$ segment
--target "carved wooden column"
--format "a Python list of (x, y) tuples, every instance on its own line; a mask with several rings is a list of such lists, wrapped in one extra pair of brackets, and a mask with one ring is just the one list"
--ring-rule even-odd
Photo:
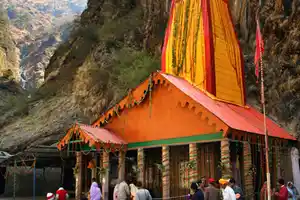
[(197, 155), (198, 153), (197, 148), (197, 144), (195, 143), (191, 143), (193, 144), (189, 144), (189, 161), (191, 165), (190, 174), (189, 180), (190, 182), (191, 183), (195, 181), (197, 181), (198, 176), (197, 163), (198, 163), (197, 160), (198, 156)]
[(230, 161), (230, 144), (228, 138), (226, 138), (221, 141), (221, 158), (222, 172), (222, 176), (227, 178), (232, 177), (232, 171)]
[(109, 153), (104, 150), (103, 155), (103, 170), (104, 170), (103, 174), (102, 183), (102, 188), (103, 200), (108, 200), (109, 196), (109, 170), (110, 166), (109, 159)]
[(245, 195), (248, 195), (246, 196), (252, 195), (254, 191), (253, 188), (253, 175), (251, 171), (250, 172), (252, 165), (251, 146), (250, 145), (248, 142), (244, 142), (243, 147), (244, 166), (244, 175), (245, 185)]
[(144, 172), (145, 168), (144, 161), (144, 150), (143, 148), (139, 148), (137, 151), (137, 160), (138, 158), (137, 163), (139, 172), (138, 173), (138, 181), (139, 181), (144, 184), (145, 183), (144, 180)]
[(118, 174), (118, 178), (120, 181), (124, 181), (125, 177), (125, 156), (126, 152), (122, 150), (120, 150), (119, 155), (118, 170), (119, 168)]
[(75, 190), (75, 198), (76, 200), (80, 200), (81, 196), (82, 188), (82, 153), (80, 152), (76, 152), (76, 164), (74, 172), (75, 172), (75, 179), (76, 183)]
[(163, 199), (169, 199), (170, 195), (170, 172), (169, 151), (169, 146), (163, 146), (162, 149), (162, 176), (163, 192), (162, 197), (163, 195)]

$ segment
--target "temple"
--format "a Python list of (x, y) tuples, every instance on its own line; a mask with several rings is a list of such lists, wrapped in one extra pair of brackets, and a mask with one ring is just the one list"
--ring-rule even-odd
[[(87, 192), (91, 177), (96, 177), (102, 184), (103, 200), (112, 199), (112, 190), (115, 179), (124, 180), (126, 174), (130, 175), (143, 183), (146, 188), (150, 190), (153, 197), (166, 199), (180, 197), (189, 193), (189, 184), (203, 176), (216, 178), (225, 177), (234, 177), (239, 185), (242, 185), (246, 195), (251, 198), (257, 194), (266, 178), (265, 173), (264, 130), (263, 115), (245, 102), (245, 97), (243, 67), (243, 59), (230, 17), (227, 0), (173, 0), (170, 12), (170, 18), (166, 32), (162, 58), (162, 71), (149, 74), (149, 78), (133, 89), (118, 103), (109, 109), (90, 125), (76, 123), (67, 133), (57, 146), (60, 150), (76, 154), (76, 165), (74, 169), (74, 174), (76, 178), (76, 199), (79, 199), (82, 192)], [(283, 177), (292, 181), (292, 167), (290, 155), (290, 150), (295, 144), (295, 138), (269, 118), (266, 124), (269, 136), (272, 183), (275, 187), (277, 177)]]

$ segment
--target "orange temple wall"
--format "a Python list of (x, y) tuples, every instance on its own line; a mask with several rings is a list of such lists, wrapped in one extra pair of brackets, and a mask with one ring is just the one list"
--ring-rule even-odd
[(193, 100), (189, 98), (189, 104), (179, 102), (186, 102), (188, 97), (176, 88), (169, 85), (167, 86), (158, 84), (152, 93), (152, 102), (150, 107), (148, 98), (142, 103), (130, 109), (127, 109), (114, 118), (104, 127), (116, 133), (129, 143), (150, 141), (157, 140), (191, 136), (218, 132), (222, 129), (226, 128), (227, 126), (213, 115), (203, 108), (199, 108), (199, 106), (192, 108)]

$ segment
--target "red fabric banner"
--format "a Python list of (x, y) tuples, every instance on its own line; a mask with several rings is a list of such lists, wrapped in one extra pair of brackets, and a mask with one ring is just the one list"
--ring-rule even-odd
[(255, 59), (255, 63), (256, 67), (255, 70), (255, 74), (257, 77), (258, 79), (259, 75), (259, 66), (260, 60), (264, 52), (264, 44), (262, 36), (260, 29), (260, 25), (258, 19), (257, 21), (256, 38), (256, 44)]

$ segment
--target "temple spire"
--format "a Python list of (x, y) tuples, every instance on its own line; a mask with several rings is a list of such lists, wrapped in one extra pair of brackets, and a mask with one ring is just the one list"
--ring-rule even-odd
[(173, 0), (171, 6), (170, 15), (168, 25), (166, 32), (162, 58), (162, 71), (169, 74), (182, 77), (206, 93), (213, 98), (223, 101), (243, 106), (245, 105), (244, 73), (243, 70), (243, 59), (241, 51), (231, 18), (229, 10), (228, 0)]

